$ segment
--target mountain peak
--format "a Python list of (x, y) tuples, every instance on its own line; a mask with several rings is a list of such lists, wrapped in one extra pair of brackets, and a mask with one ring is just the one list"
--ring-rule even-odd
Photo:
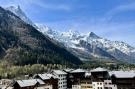
[(17, 6), (19, 10), (20, 8), (21, 10), (20, 5)]
[(35, 27), (36, 28), (37, 28), (33, 22), (27, 17), (19, 5), (17, 6), (10, 6), (5, 8), (5, 9), (10, 11), (19, 17), (25, 22), (28, 24), (29, 24)]
[(89, 34), (89, 38), (90, 37), (97, 39), (102, 38), (100, 37), (93, 32), (90, 32)]
[(19, 6), (15, 6), (11, 5), (13, 6), (6, 7), (6, 9), (14, 13), (18, 13), (16, 12), (21, 13), (23, 13), (24, 16), (24, 14), (20, 6), (18, 5)]

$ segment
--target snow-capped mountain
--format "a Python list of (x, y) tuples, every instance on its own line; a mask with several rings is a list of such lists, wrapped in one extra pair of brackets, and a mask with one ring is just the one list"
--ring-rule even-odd
[[(95, 33), (91, 32), (88, 34), (81, 34), (77, 31), (68, 30), (70, 31), (68, 32), (61, 32), (53, 30), (50, 28), (46, 26), (40, 24), (39, 26), (38, 24), (39, 30), (39, 31), (43, 32), (45, 34), (50, 36), (50, 37), (60, 41), (64, 43), (65, 44), (72, 43), (74, 45), (78, 44), (80, 40), (83, 40), (87, 42), (88, 43), (93, 44), (101, 48), (107, 49), (105, 48), (107, 48), (111, 50), (111, 49), (114, 50), (112, 49), (117, 49), (128, 55), (129, 54), (133, 52), (135, 52), (135, 48), (129, 45), (128, 44), (121, 41), (111, 41), (107, 39), (105, 39), (96, 35)], [(71, 47), (71, 45), (67, 45), (70, 47)]]
[[(62, 44), (64, 44), (65, 47), (74, 54), (78, 56), (80, 59), (85, 60), (89, 60), (94, 58), (112, 60), (118, 60), (125, 61), (131, 63), (135, 62), (135, 48), (131, 46), (126, 43), (118, 41), (112, 41), (101, 37), (92, 32), (88, 33), (89, 34), (84, 34), (80, 33), (77, 31), (70, 30), (67, 32), (62, 32), (53, 30), (49, 27), (45, 25), (40, 24), (36, 24), (36, 27), (39, 31), (53, 39)], [(35, 26), (32, 22), (25, 14), (20, 8), (21, 7), (14, 8), (16, 7), (11, 6), (11, 7), (6, 8), (11, 11), (21, 18), (23, 20), (29, 24), (33, 25)]]
[(17, 6), (11, 6), (4, 8), (7, 10), (11, 11), (12, 12), (19, 17), (25, 22), (35, 27), (37, 26), (26, 16), (26, 15), (22, 10), (19, 5)]
[(61, 43), (62, 43), (69, 49), (74, 53), (79, 56), (81, 56), (79, 57), (83, 59), (85, 58), (87, 59), (95, 57), (98, 58), (103, 58), (107, 59), (106, 58), (114, 60), (112, 59), (114, 59), (126, 61), (130, 62), (134, 62), (135, 60), (134, 56), (132, 56), (130, 55), (135, 53), (135, 48), (131, 46), (126, 43), (118, 41), (113, 41), (106, 39), (103, 38), (99, 36), (92, 32), (91, 32), (88, 34), (81, 34), (77, 31), (73, 31), (71, 30), (67, 32), (51, 31), (53, 30), (49, 28), (46, 26), (40, 25), (38, 26), (40, 30), (39, 31), (43, 32), (45, 34)]

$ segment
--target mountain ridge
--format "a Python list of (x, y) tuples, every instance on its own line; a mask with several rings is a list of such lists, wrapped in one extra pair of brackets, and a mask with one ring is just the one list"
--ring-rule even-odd
[[(75, 46), (79, 44), (79, 42), (83, 40), (84, 41), (88, 44), (90, 44), (97, 47), (98, 48), (102, 49), (104, 51), (108, 54), (110, 54), (110, 56), (113, 56), (108, 59), (114, 59), (112, 58), (119, 60), (125, 61), (130, 63), (135, 62), (135, 60), (134, 56), (129, 56), (132, 54), (133, 55), (135, 52), (135, 48), (131, 46), (126, 43), (119, 41), (111, 41), (98, 36), (93, 32), (91, 32), (88, 34), (83, 34), (83, 35), (77, 32), (77, 35), (75, 32), (71, 33), (71, 31), (67, 32), (61, 32), (53, 31), (56, 33), (54, 34), (55, 33), (51, 34), (53, 33), (48, 33), (48, 30), (47, 30), (43, 32), (42, 32), (43, 31), (39, 28), (41, 32), (45, 34), (46, 35), (47, 35), (51, 38), (56, 40), (61, 43), (62, 43), (68, 48), (74, 49), (78, 49), (79, 47), (79, 49), (83, 48), (84, 50), (84, 47)], [(95, 55), (91, 54), (96, 57), (98, 56), (96, 55)], [(98, 55), (100, 59), (101, 57), (102, 59), (102, 57)], [(53, 32), (52, 30), (51, 28), (51, 32)], [(87, 51), (89, 47), (90, 48), (89, 46), (87, 49)], [(43, 27), (42, 29), (44, 29)], [(89, 53), (91, 53), (90, 51)], [(105, 57), (106, 59), (106, 56)]]
[[(69, 50), (74, 54), (80, 57), (80, 58), (85, 55), (86, 58), (86, 56), (88, 57), (87, 60), (89, 60), (91, 58), (108, 58), (109, 60), (113, 60), (112, 59), (125, 61), (129, 63), (135, 62), (135, 58), (134, 56), (135, 52), (135, 48), (131, 46), (126, 43), (118, 41), (113, 41), (106, 39), (103, 38), (97, 35), (93, 32), (91, 32), (87, 34), (81, 34), (77, 31), (71, 31), (71, 30), (68, 32), (61, 32), (53, 30), (47, 26), (45, 25), (39, 24), (41, 25), (36, 24), (38, 30), (44, 34), (45, 35), (63, 44), (64, 44), (65, 48)], [(82, 45), (83, 42), (83, 47)]]
[(79, 60), (79, 59), (64, 48), (56, 43), (47, 36), (44, 35), (36, 29), (31, 25), (20, 19), (20, 17), (16, 16), (16, 15), (8, 10), (4, 9), (1, 6), (0, 8), (0, 54), (1, 59), (6, 60), (14, 64), (18, 65), (35, 64), (37, 63), (42, 64), (46, 64), (50, 63), (55, 64), (71, 64), (75, 65), (83, 63)]

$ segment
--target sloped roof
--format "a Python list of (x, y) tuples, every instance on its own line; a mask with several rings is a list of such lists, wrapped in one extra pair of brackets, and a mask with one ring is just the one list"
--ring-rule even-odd
[(69, 72), (73, 71), (73, 69), (64, 69), (65, 72)]
[(135, 73), (130, 71), (112, 71), (108, 73), (110, 74), (111, 77), (113, 75), (117, 78), (134, 78), (135, 77)]
[(81, 69), (77, 69), (70, 72), (72, 73), (76, 73), (87, 72), (85, 70)]
[(45, 74), (38, 74), (39, 77), (43, 79), (43, 80), (50, 79), (50, 77)]
[(108, 70), (100, 67), (97, 68), (90, 71), (93, 72), (99, 72), (106, 71)]
[(37, 74), (44, 80), (49, 79), (53, 77), (55, 80), (57, 77), (55, 75), (46, 73), (44, 74)]
[(42, 80), (38, 79), (31, 79), (27, 80), (17, 80), (17, 82), (21, 88), (22, 87), (34, 86), (38, 83), (42, 85), (43, 84), (45, 84)]
[(55, 80), (57, 77), (55, 75), (51, 74), (46, 74), (47, 76), (51, 78), (52, 76)]
[(66, 75), (67, 73), (61, 70), (53, 70), (53, 72), (59, 75), (62, 75), (60, 74)]

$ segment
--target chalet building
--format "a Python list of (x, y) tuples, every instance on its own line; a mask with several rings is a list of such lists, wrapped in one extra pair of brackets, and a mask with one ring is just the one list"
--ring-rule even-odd
[(52, 85), (49, 85), (47, 84), (43, 81), (39, 79), (31, 79), (27, 80), (17, 80), (13, 85), (13, 89), (52, 89)]
[(118, 88), (119, 89), (135, 89), (135, 72), (131, 71), (112, 71), (111, 73), (110, 71), (111, 80), (112, 78), (112, 83), (116, 84)]
[(69, 78), (71, 83), (72, 83), (72, 89), (81, 89), (81, 80), (84, 79), (85, 79), (85, 73), (86, 71), (82, 69), (77, 69), (72, 71), (71, 70)]
[(80, 83), (81, 89), (93, 89), (92, 85), (91, 74), (90, 72), (86, 72), (85, 74), (85, 78), (81, 79)]
[(114, 84), (112, 84), (111, 78), (107, 70), (99, 67), (100, 68), (97, 68), (93, 70), (91, 70), (91, 76), (93, 89), (117, 89), (117, 86)]
[(58, 78), (58, 89), (67, 89), (67, 73), (62, 70), (53, 70), (52, 73), (54, 75)]
[(71, 72), (72, 76), (71, 81), (72, 79), (72, 89), (93, 89), (92, 86), (91, 73), (90, 72), (86, 72), (86, 71), (82, 69), (79, 69), (75, 70)]
[(52, 89), (58, 89), (58, 79), (55, 75), (46, 73), (42, 74), (36, 74), (34, 77), (34, 78), (39, 79), (40, 79), (46, 83), (52, 85)]

